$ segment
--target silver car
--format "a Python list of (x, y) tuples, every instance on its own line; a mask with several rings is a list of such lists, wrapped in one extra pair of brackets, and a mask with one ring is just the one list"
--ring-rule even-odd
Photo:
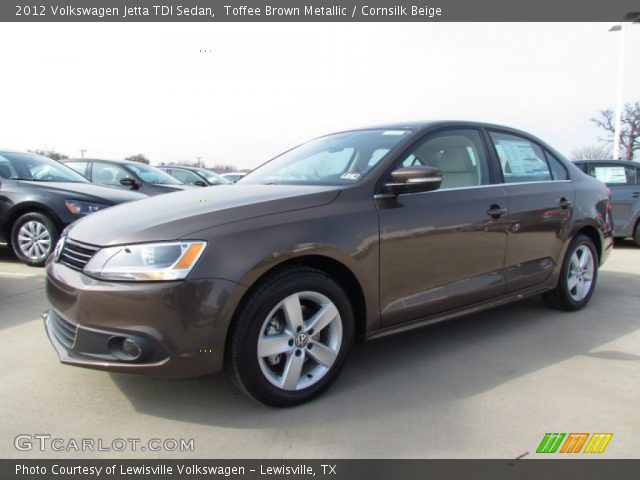
[(614, 222), (614, 235), (618, 238), (633, 238), (636, 244), (640, 247), (640, 163), (623, 160), (581, 160), (574, 163), (586, 173), (602, 181), (610, 188), (612, 196), (612, 210)]

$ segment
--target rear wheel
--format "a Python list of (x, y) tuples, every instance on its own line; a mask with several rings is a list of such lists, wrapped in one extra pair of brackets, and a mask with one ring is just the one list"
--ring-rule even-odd
[(634, 241), (636, 245), (636, 246), (640, 247), (640, 221), (639, 219), (637, 223), (636, 223), (634, 235)]
[(574, 311), (583, 308), (589, 301), (593, 293), (596, 284), (598, 269), (598, 257), (595, 246), (590, 238), (584, 235), (578, 235), (572, 241), (564, 258), (558, 285), (554, 290), (544, 293), (543, 297), (548, 306), (561, 310)]
[(17, 219), (12, 228), (11, 235), (11, 244), (14, 252), (18, 259), (28, 265), (37, 267), (43, 266), (46, 260), (53, 250), (59, 236), (58, 229), (54, 223), (46, 214), (35, 212), (23, 214), (23, 215)]
[(299, 404), (314, 398), (328, 388), (335, 380), (343, 366), (353, 335), (353, 315), (350, 303), (345, 293), (333, 279), (324, 273), (313, 269), (301, 268), (292, 268), (279, 273), (263, 282), (250, 296), (239, 313), (231, 336), (230, 353), (230, 364), (235, 383), (249, 395), (270, 406), (283, 407)]

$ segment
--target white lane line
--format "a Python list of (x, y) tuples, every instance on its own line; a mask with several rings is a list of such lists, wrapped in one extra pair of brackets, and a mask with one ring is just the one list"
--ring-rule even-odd
[(0, 271), (0, 278), (30, 278), (39, 276), (42, 274), (30, 274), (22, 273), (8, 272), (4, 272)]

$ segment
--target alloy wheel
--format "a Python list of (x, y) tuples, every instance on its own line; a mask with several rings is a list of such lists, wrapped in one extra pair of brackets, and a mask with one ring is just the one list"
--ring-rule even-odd
[(595, 262), (592, 252), (586, 245), (581, 245), (573, 251), (567, 272), (567, 288), (572, 299), (578, 303), (588, 296), (592, 288), (594, 276)]
[(279, 302), (271, 311), (263, 323), (258, 340), (257, 347), (258, 360), (262, 373), (271, 384), (283, 390), (296, 391), (305, 389), (315, 384), (325, 376), (337, 359), (342, 343), (342, 321), (336, 305), (327, 297), (321, 293), (310, 291), (302, 291), (290, 295)]
[(33, 261), (38, 262), (47, 258), (51, 250), (52, 244), (52, 239), (51, 234), (44, 224), (35, 220), (30, 220), (20, 227), (18, 234), (18, 245), (21, 252), (28, 258)]

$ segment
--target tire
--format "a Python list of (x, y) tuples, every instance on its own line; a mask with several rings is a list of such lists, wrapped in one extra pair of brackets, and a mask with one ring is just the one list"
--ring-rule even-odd
[(636, 246), (640, 247), (640, 220), (637, 221), (635, 228), (634, 235), (633, 239)]
[(572, 241), (564, 258), (557, 287), (553, 290), (547, 292), (542, 295), (547, 305), (551, 308), (568, 311), (577, 311), (584, 307), (589, 301), (596, 286), (598, 271), (598, 255), (594, 244), (590, 238), (584, 235), (577, 235)]
[(264, 404), (275, 407), (289, 407), (309, 401), (323, 392), (335, 381), (344, 365), (354, 334), (354, 322), (352, 308), (347, 296), (340, 286), (329, 276), (323, 272), (311, 268), (297, 267), (281, 271), (267, 278), (252, 292), (239, 311), (234, 323), (228, 348), (228, 360), (233, 380), (245, 393)]
[(17, 219), (11, 230), (11, 246), (17, 258), (21, 261), (29, 266), (40, 267), (44, 265), (48, 257), (54, 249), (59, 237), (59, 231), (57, 227), (50, 217), (41, 213), (34, 212), (24, 214)]

